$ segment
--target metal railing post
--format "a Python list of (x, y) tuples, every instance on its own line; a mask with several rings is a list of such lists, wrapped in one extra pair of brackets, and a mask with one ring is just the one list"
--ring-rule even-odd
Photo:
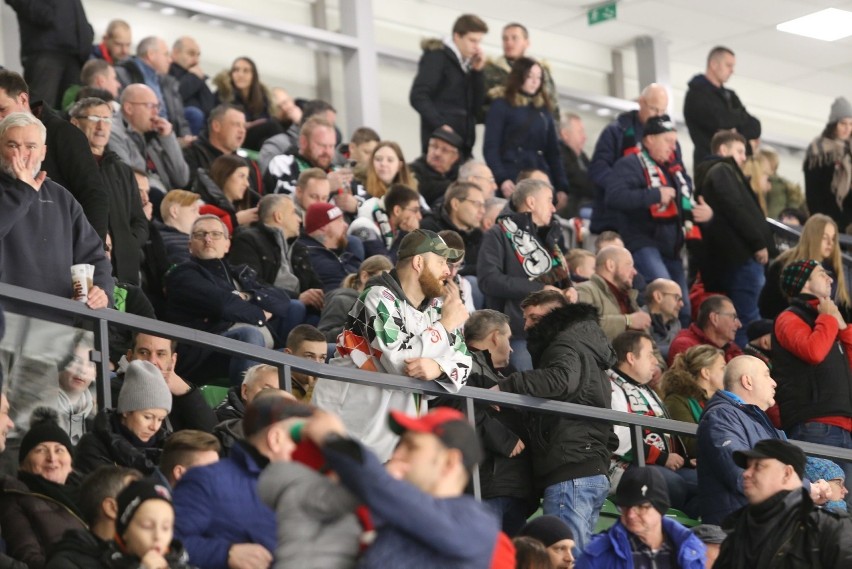
[[(475, 498), (480, 501), (482, 500), (481, 491), (481, 483), (479, 473), (479, 465), (475, 465), (471, 474), (473, 490)], [(474, 429), (476, 428), (475, 407), (474, 400), (470, 397), (465, 397), (465, 413), (469, 422)]]
[(104, 318), (98, 318), (94, 324), (94, 342), (95, 350), (92, 351), (91, 360), (95, 362), (98, 373), (100, 379), (97, 383), (97, 394), (98, 409), (106, 409), (112, 407), (111, 393), (111, 371), (109, 368), (109, 337), (108, 321)]
[(644, 428), (639, 425), (635, 424), (630, 426), (630, 432), (634, 457), (634, 462), (636, 466), (643, 467), (646, 465), (644, 453)]
[(278, 370), (279, 380), (279, 387), (287, 392), (291, 392), (292, 388), (292, 376), (291, 367), (285, 363), (284, 365), (280, 366)]

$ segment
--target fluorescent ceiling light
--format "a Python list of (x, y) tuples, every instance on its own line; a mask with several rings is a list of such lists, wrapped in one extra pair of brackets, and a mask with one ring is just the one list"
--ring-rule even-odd
[(835, 41), (852, 35), (852, 12), (833, 8), (829, 8), (779, 24), (775, 28), (780, 31), (826, 41)]

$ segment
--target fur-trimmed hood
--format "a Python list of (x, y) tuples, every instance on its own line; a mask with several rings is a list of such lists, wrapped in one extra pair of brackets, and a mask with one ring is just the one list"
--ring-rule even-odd
[(662, 381), (662, 390), (665, 398), (671, 395), (678, 395), (688, 398), (694, 398), (699, 401), (706, 401), (706, 397), (704, 391), (698, 384), (688, 371), (681, 369), (670, 369), (663, 374)]
[(423, 38), (420, 45), (423, 51), (435, 51), (444, 49), (445, 45), (444, 41), (440, 38)]
[[(532, 97), (519, 92), (515, 95), (514, 100), (507, 100), (511, 106), (518, 107), (523, 107), (532, 104), (533, 107), (538, 108), (547, 107), (543, 93), (544, 91), (544, 85), (542, 85), (537, 94)], [(505, 97), (505, 85), (499, 85), (490, 89), (487, 94), (487, 98), (492, 101)]]
[(584, 348), (593, 354), (601, 369), (607, 369), (616, 364), (616, 356), (611, 346), (599, 324), (600, 317), (597, 308), (590, 304), (584, 303), (576, 303), (555, 309), (541, 319), (537, 325), (528, 330), (527, 337), (528, 349), (532, 357), (533, 363), (537, 364), (545, 350), (555, 343), (581, 344)]

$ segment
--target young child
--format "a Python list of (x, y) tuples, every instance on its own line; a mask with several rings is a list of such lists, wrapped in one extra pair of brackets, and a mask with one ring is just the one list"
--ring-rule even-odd
[(108, 559), (105, 565), (111, 569), (193, 569), (189, 563), (188, 556), (180, 542), (173, 540), (174, 514), (170, 491), (164, 486), (145, 480), (131, 482), (118, 496), (117, 501), (118, 516), (115, 522), (116, 529), (115, 536)]

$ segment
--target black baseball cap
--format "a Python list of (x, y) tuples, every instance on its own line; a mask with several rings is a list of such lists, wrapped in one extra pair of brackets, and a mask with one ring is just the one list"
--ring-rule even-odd
[(805, 453), (797, 446), (784, 440), (778, 439), (765, 439), (756, 443), (753, 449), (736, 451), (733, 454), (734, 463), (741, 468), (748, 468), (748, 459), (776, 459), (784, 464), (792, 466), (799, 477), (803, 479), (807, 459)]

